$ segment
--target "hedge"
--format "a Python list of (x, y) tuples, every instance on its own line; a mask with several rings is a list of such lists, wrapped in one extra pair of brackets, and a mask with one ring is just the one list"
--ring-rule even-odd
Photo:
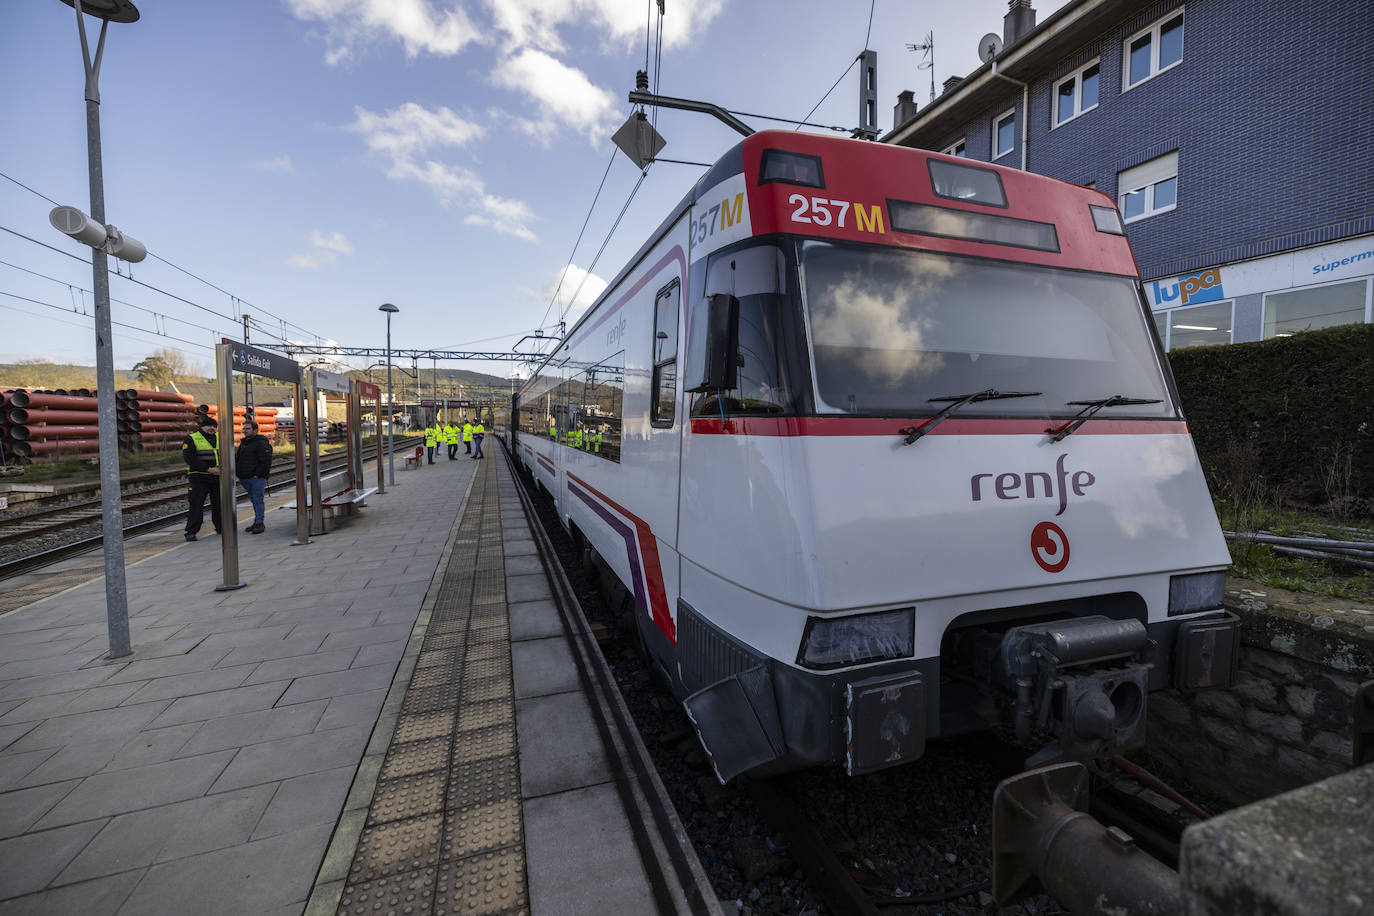
[(1234, 471), (1237, 445), (1248, 451), (1269, 491), (1285, 502), (1369, 514), (1374, 503), (1374, 325), (1360, 324), (1310, 331), (1259, 342), (1189, 348), (1169, 353), (1185, 414), (1201, 458), (1214, 487), (1237, 483), (1219, 479)]

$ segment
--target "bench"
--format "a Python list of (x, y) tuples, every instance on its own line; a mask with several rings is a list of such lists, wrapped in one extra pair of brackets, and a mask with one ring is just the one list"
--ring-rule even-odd
[(413, 455), (407, 455), (405, 458), (405, 468), (419, 467), (422, 461), (424, 452), (423, 447), (416, 447)]

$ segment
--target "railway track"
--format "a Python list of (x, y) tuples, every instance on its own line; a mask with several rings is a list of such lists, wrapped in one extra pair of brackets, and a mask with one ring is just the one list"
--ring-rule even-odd
[[(8, 517), (0, 521), (0, 545), (17, 543), (32, 538), (99, 523), (102, 516), (100, 499), (91, 499)], [(173, 475), (155, 475), (137, 482), (153, 483), (148, 488), (124, 495), (122, 503), (124, 514), (130, 514), (184, 501), (186, 497), (185, 473)], [(98, 534), (0, 563), (0, 581), (101, 546), (103, 538)], [(185, 509), (126, 525), (123, 530), (126, 537), (156, 529), (185, 518)], [(294, 485), (294, 459), (273, 463), (273, 478), (284, 477), (268, 484), (267, 493), (273, 493)], [(347, 467), (346, 456), (341, 454), (321, 461), (321, 475)], [(399, 451), (413, 446), (418, 438), (408, 437), (395, 441), (395, 448)], [(364, 460), (375, 457), (375, 448), (364, 451)], [(172, 481), (164, 484), (154, 483), (160, 479)]]

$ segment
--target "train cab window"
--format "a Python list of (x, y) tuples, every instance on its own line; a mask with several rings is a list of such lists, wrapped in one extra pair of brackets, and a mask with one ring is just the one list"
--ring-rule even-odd
[[(793, 392), (785, 366), (784, 312), (787, 300), (787, 261), (779, 247), (763, 244), (716, 256), (708, 264), (704, 296), (724, 293), (735, 296), (739, 302), (738, 325), (737, 386), (729, 391), (702, 391), (695, 394), (691, 406), (691, 416), (708, 417), (727, 414), (775, 415), (793, 412)], [(704, 318), (705, 302), (694, 305), (688, 357), (691, 378), (701, 378), (706, 359)]]
[(676, 367), (679, 307), (680, 303), (680, 283), (676, 279), (656, 295), (654, 310), (653, 372), (651, 396), (651, 421), (653, 426), (663, 428), (672, 427), (675, 417), (676, 387)]

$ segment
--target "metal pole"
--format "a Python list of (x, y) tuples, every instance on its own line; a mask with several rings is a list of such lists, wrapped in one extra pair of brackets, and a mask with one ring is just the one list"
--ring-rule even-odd
[[(432, 361), (432, 385), (435, 413), (435, 422), (437, 423), (439, 406), (437, 372), (437, 356)], [(449, 422), (449, 417), (447, 401), (445, 401), (444, 410), (444, 418), (446, 426)]]
[[(246, 418), (254, 417), (255, 410), (252, 374), (245, 374), (245, 398)], [(244, 345), (251, 345), (249, 324), (250, 316), (246, 313), (242, 315)]]
[(306, 487), (305, 448), (306, 411), (302, 393), (302, 385), (299, 377), (295, 385), (294, 409), (295, 413), (295, 438), (297, 531), (296, 541), (291, 542), (293, 546), (305, 545), (310, 543), (309, 519), (307, 506)]
[(234, 590), (246, 585), (240, 580), (237, 535), (237, 517), (233, 475), (234, 452), (232, 381), (232, 365), (229, 344), (218, 344), (216, 348), (219, 426), (218, 435), (221, 539), (223, 567), (223, 583), (215, 588), (216, 591)]
[[(93, 248), (92, 260), (95, 314), (98, 420), (105, 586), (107, 607), (108, 659), (120, 658), (131, 653), (128, 613), (118, 442), (107, 254), (102, 248)], [(109, 21), (103, 21), (94, 64), (90, 60), (80, 0), (74, 3), (85, 64), (85, 92), (88, 138), (89, 181), (92, 219), (103, 226), (105, 222), (99, 107), (98, 76)]]
[(320, 479), (319, 452), (319, 427), (318, 406), (319, 392), (315, 370), (309, 370), (309, 397), (310, 432), (309, 447), (310, 490), (310, 530), (312, 534), (324, 534), (322, 503), (322, 483)]
[(391, 333), (391, 313), (387, 312), (387, 379), (388, 425), (387, 432), (388, 470), (389, 482), (391, 486), (395, 487), (395, 472), (393, 435), (394, 403), (392, 395)]

